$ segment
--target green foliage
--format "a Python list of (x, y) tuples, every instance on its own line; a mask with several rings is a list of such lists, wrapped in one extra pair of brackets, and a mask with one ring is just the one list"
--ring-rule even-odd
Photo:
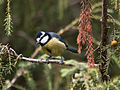
[(27, 83), (27, 89), (32, 90), (36, 90), (37, 89), (36, 86), (35, 82), (30, 71), (26, 70), (24, 70), (24, 76)]
[(4, 84), (6, 79), (8, 79), (8, 76), (12, 74), (14, 72), (15, 68), (14, 63), (15, 65), (16, 60), (9, 54), (7, 49), (8, 49), (6, 45), (0, 45), (0, 89), (3, 83)]
[[(44, 73), (46, 78), (47, 84), (45, 85), (48, 85), (48, 90), (53, 90), (53, 86), (52, 83), (53, 85), (52, 76), (52, 71), (51, 73), (52, 65), (50, 64), (45, 64), (44, 67)], [(39, 58), (45, 59), (49, 56), (45, 54), (44, 54)]]
[[(102, 7), (102, 2), (97, 2), (99, 3), (94, 3), (96, 4), (92, 5), (91, 9), (92, 7), (92, 18), (97, 20), (101, 20), (101, 15), (102, 9), (101, 5)], [(115, 13), (114, 9), (110, 8), (112, 9), (108, 9), (108, 13), (111, 14)], [(115, 20), (115, 25), (116, 23), (119, 27), (120, 26), (120, 22), (116, 17)], [(113, 23), (114, 23), (110, 17), (108, 21), (108, 22)]]
[(70, 63), (74, 64), (75, 66), (76, 64), (76, 67), (66, 68), (61, 70), (61, 76), (64, 77), (67, 75), (71, 75), (76, 72), (82, 70), (87, 70), (89, 67), (83, 63), (82, 63), (79, 65), (77, 61), (73, 60), (68, 60), (67, 62), (66, 60), (66, 65)]
[[(86, 90), (95, 90), (93, 89), (102, 90), (110, 90), (114, 89), (115, 90), (119, 90), (120, 88), (120, 77), (118, 76), (114, 78), (110, 79), (112, 80), (106, 83), (102, 83), (101, 79), (101, 75), (98, 68), (94, 68), (93, 70), (93, 68), (89, 68), (87, 64), (83, 63), (79, 64), (81, 65), (76, 65), (75, 67), (69, 68), (65, 69), (67, 68), (61, 70), (61, 76), (64, 77), (69, 76), (73, 76), (72, 80), (70, 81), (72, 81), (71, 90), (79, 90), (77, 89)], [(74, 60), (71, 61), (76, 63), (76, 61), (72, 61)]]
[(10, 12), (10, 0), (7, 0), (7, 13), (6, 11), (7, 15), (4, 21), (5, 21), (5, 25), (4, 23), (6, 34), (8, 36), (10, 36), (12, 31), (12, 27), (11, 23), (12, 25), (12, 20)]
[(51, 69), (52, 69), (51, 64), (47, 64), (49, 65), (45, 64), (44, 67), (45, 68), (44, 73), (46, 77), (48, 85), (48, 90), (53, 90), (53, 85), (51, 84), (53, 84), (52, 80), (52, 76)]

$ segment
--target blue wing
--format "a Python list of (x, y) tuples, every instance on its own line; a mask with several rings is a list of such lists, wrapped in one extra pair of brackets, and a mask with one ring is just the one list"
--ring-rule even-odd
[(51, 37), (55, 37), (65, 44), (67, 48), (67, 50), (72, 51), (70, 52), (78, 53), (77, 49), (72, 48), (67, 45), (64, 40), (62, 40), (60, 36), (53, 32), (48, 32), (48, 33)]
[(53, 32), (46, 32), (52, 37), (56, 37), (58, 39), (66, 45), (67, 48), (69, 46), (64, 42), (66, 41), (62, 40), (62, 38), (60, 36)]

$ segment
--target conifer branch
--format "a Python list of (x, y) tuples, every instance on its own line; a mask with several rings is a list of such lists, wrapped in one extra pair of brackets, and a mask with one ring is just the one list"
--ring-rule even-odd
[(10, 12), (10, 0), (7, 0), (7, 10), (6, 8), (7, 12), (6, 11), (7, 14), (5, 20), (4, 20), (5, 22), (4, 27), (5, 25), (5, 29), (7, 36), (10, 36), (12, 31), (12, 27), (11, 23), (12, 25), (12, 20)]

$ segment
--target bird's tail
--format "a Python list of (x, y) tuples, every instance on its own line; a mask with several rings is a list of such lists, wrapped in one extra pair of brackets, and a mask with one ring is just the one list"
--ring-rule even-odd
[(72, 51), (70, 52), (78, 53), (78, 50), (70, 47), (67, 47), (67, 50)]

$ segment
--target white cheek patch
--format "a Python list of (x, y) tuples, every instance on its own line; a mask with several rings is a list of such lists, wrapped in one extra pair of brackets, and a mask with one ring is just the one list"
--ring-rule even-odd
[(49, 37), (48, 35), (44, 37), (43, 37), (41, 41), (42, 44), (46, 43), (48, 41)]
[(39, 42), (40, 38), (37, 38), (36, 41)]

